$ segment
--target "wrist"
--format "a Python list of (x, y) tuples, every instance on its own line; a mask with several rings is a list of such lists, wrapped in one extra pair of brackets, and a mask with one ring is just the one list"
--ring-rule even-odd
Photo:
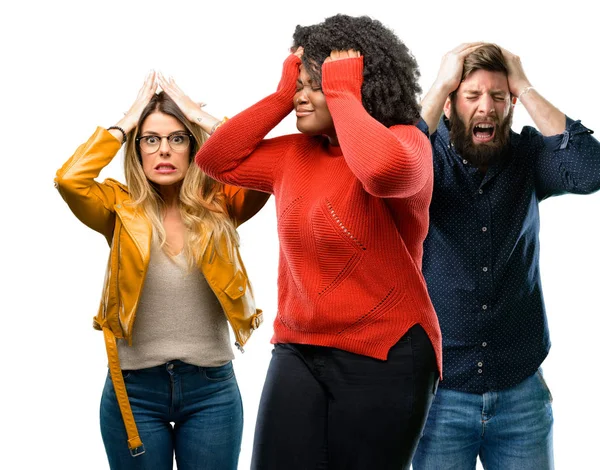
[(517, 82), (513, 85), (509, 84), (509, 88), (514, 96), (518, 98), (527, 88), (531, 88), (532, 84), (527, 80), (523, 80), (518, 82)]
[(291, 94), (295, 93), (296, 86), (296, 82), (298, 78), (299, 74), (299, 68), (302, 60), (293, 54), (288, 56), (284, 62), (282, 75), (277, 89), (278, 92), (290, 93)]
[(111, 133), (115, 138), (119, 139), (119, 134), (120, 136), (121, 144), (124, 144), (127, 140), (127, 135), (125, 130), (121, 127), (117, 125), (107, 127), (107, 131)]
[(322, 89), (325, 94), (333, 90), (347, 90), (351, 92), (360, 99), (363, 80), (363, 57), (335, 60), (324, 63), (322, 67)]
[(530, 85), (528, 85), (521, 88), (517, 96), (517, 98), (520, 102), (524, 95), (526, 95), (532, 91), (533, 89), (534, 91), (534, 87)]
[(211, 135), (222, 125), (229, 119), (228, 117), (224, 117), (221, 121), (217, 121), (211, 128), (209, 135)]
[(453, 92), (457, 90), (460, 85), (460, 81), (457, 86), (456, 82), (440, 81), (436, 80), (431, 87), (431, 91), (437, 96), (443, 97), (444, 100)]
[(136, 127), (137, 123), (138, 122), (131, 122), (131, 120), (126, 116), (123, 117), (123, 118), (118, 121), (115, 125), (115, 127), (119, 127), (123, 129), (125, 133), (129, 133), (130, 132)]

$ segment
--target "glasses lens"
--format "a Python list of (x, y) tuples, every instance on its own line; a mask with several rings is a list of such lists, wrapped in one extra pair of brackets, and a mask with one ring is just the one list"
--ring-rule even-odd
[(168, 140), (169, 144), (172, 150), (177, 151), (185, 150), (189, 145), (190, 141), (190, 137), (185, 134), (174, 134), (170, 136), (169, 135)]
[(156, 151), (160, 147), (161, 138), (157, 136), (146, 136), (141, 138), (140, 139), (140, 149), (147, 153), (151, 153)]

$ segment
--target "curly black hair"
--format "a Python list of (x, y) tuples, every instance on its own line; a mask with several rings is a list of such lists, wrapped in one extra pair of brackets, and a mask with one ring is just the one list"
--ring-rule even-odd
[(304, 49), (302, 61), (313, 81), (321, 82), (321, 66), (332, 50), (344, 50), (353, 49), (359, 51), (364, 58), (362, 94), (362, 104), (370, 115), (387, 127), (398, 124), (414, 124), (419, 120), (420, 108), (417, 97), (422, 91), (418, 83), (420, 75), (416, 61), (406, 46), (394, 33), (380, 22), (367, 16), (355, 17), (339, 14), (325, 19), (322, 23), (309, 26), (297, 26), (293, 36), (293, 50), (301, 45)]

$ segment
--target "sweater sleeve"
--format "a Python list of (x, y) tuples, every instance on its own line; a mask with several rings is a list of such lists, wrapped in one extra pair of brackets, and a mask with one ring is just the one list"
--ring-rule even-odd
[(376, 197), (408, 198), (420, 192), (432, 177), (432, 153), (431, 146), (426, 136), (415, 125), (398, 125), (387, 128), (368, 114), (362, 104), (361, 96), (363, 57), (328, 62), (323, 65), (322, 87), (333, 119), (340, 145), (349, 168), (360, 181), (367, 192)]
[(277, 164), (289, 147), (291, 140), (286, 138), (264, 139), (264, 137), (284, 118), (292, 111), (295, 86), (299, 71), (300, 59), (291, 54), (284, 63), (282, 77), (276, 92), (238, 114), (219, 127), (197, 153), (195, 159), (200, 168), (210, 176), (224, 183), (272, 193), (275, 180)]

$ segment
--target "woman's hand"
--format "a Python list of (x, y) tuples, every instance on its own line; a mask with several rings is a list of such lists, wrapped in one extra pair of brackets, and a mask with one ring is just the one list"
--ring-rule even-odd
[(155, 94), (158, 86), (156, 71), (151, 71), (146, 77), (144, 83), (139, 91), (135, 101), (122, 119), (117, 124), (117, 126), (121, 127), (127, 134), (136, 127), (143, 111)]
[(360, 51), (356, 51), (353, 49), (346, 50), (335, 50), (331, 51), (330, 56), (325, 59), (323, 63), (327, 63), (333, 61), (361, 57)]
[(303, 55), (303, 52), (304, 50), (302, 46), (298, 46), (299, 47), (295, 48), (295, 51), (293, 47), (290, 51), (292, 54), (301, 59)]
[(209, 134), (215, 125), (220, 121), (202, 109), (205, 104), (201, 102), (195, 102), (181, 90), (172, 77), (166, 78), (159, 73), (158, 78), (158, 82), (163, 91), (171, 98), (184, 114), (188, 120), (200, 126), (203, 130)]

